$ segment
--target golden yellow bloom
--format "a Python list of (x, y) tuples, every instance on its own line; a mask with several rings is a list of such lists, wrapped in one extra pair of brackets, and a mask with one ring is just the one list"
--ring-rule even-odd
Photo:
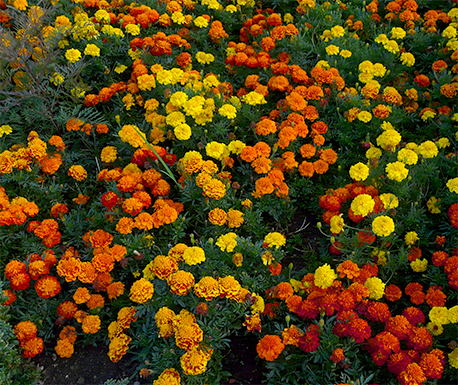
[(74, 63), (80, 60), (81, 58), (81, 53), (78, 49), (74, 49), (72, 48), (73, 49), (68, 49), (65, 54), (65, 58), (71, 63)]
[(386, 216), (377, 216), (372, 222), (372, 231), (378, 236), (389, 236), (395, 229), (394, 221), (390, 217)]

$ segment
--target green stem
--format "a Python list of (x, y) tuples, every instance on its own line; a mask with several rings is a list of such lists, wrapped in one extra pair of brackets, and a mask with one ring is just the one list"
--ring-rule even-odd
[[(165, 173), (171, 178), (180, 189), (183, 189), (183, 186), (180, 185), (175, 178), (172, 171), (164, 161), (159, 155), (154, 148), (148, 141), (144, 140), (144, 141), (153, 152), (161, 163), (165, 169)], [(142, 132), (141, 132), (134, 126), (132, 126), (142, 139), (143, 139)]]

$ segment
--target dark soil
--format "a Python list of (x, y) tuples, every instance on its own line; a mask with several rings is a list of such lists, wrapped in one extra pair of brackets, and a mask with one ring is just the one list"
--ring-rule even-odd
[[(129, 360), (129, 355), (124, 356), (118, 363), (111, 362), (107, 356), (108, 348), (102, 345), (97, 347), (77, 347), (71, 358), (67, 359), (58, 357), (49, 346), (46, 352), (32, 359), (41, 370), (41, 377), (36, 385), (103, 385), (108, 379), (119, 380), (130, 378), (128, 385), (152, 384), (153, 378), (142, 379), (136, 372), (136, 365)], [(246, 336), (232, 336), (230, 349), (226, 353), (223, 363), (223, 370), (232, 373), (230, 379), (222, 385), (261, 385), (264, 379), (261, 366), (256, 361), (256, 336), (251, 334)]]
[[(116, 363), (111, 362), (107, 354), (109, 347), (100, 345), (96, 347), (87, 346), (85, 347), (76, 347), (75, 352), (71, 358), (60, 358), (50, 350), (41, 354), (33, 359), (37, 366), (42, 369), (41, 377), (37, 385), (99, 385), (104, 384), (106, 380), (111, 379), (119, 380), (131, 377), (135, 374), (136, 367), (129, 359), (128, 355), (124, 356), (120, 362)], [(137, 374), (128, 384), (139, 383), (145, 383)]]

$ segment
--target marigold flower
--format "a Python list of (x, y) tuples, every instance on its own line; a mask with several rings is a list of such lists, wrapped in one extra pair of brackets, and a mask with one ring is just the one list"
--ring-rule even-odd
[(360, 162), (356, 164), (351, 166), (349, 172), (351, 178), (356, 181), (362, 181), (366, 180), (369, 175), (369, 167), (364, 164)]
[(153, 385), (179, 385), (181, 384), (181, 380), (180, 375), (176, 369), (172, 368), (168, 368), (163, 371), (158, 378), (158, 379), (153, 382)]
[(122, 332), (119, 336), (112, 339), (109, 345), (109, 350), (108, 355), (111, 361), (113, 362), (117, 362), (126, 354), (128, 350), (128, 346), (132, 339), (130, 337), (123, 333)]
[(395, 231), (395, 227), (394, 222), (390, 217), (386, 216), (377, 216), (372, 222), (372, 231), (378, 236), (388, 236), (393, 232)]
[(99, 316), (97, 315), (88, 315), (83, 319), (82, 324), (82, 329), (85, 334), (93, 334), (97, 333), (100, 329), (101, 322)]
[(332, 286), (332, 285), (334, 281), (337, 277), (337, 275), (333, 269), (327, 264), (326, 264), (322, 266), (318, 268), (317, 268), (314, 274), (314, 284), (319, 287), (323, 289), (325, 289)]
[(208, 301), (212, 300), (220, 295), (220, 287), (218, 281), (211, 277), (207, 276), (201, 279), (194, 287), (194, 292), (198, 297), (203, 298)]
[(140, 280), (135, 281), (131, 287), (130, 294), (129, 298), (134, 302), (142, 304), (146, 302), (151, 299), (154, 293), (154, 287), (152, 283), (142, 277)]
[(59, 339), (54, 349), (57, 355), (62, 358), (69, 358), (73, 355), (74, 351), (74, 346), (72, 342), (71, 344), (71, 341), (67, 339)]
[(220, 247), (221, 251), (223, 251), (232, 252), (235, 248), (237, 245), (237, 234), (230, 232), (231, 233), (224, 234), (220, 236), (217, 240), (216, 245)]
[(68, 175), (70, 176), (77, 181), (82, 181), (86, 179), (87, 177), (87, 172), (82, 166), (78, 165), (72, 165), (68, 171)]
[(185, 263), (191, 266), (194, 265), (201, 263), (205, 261), (205, 253), (203, 249), (199, 247), (195, 246), (191, 247), (189, 247), (184, 250), (183, 255), (183, 259)]
[(260, 358), (264, 359), (267, 361), (274, 361), (281, 353), (284, 350), (285, 346), (278, 335), (266, 335), (259, 341), (256, 347), (256, 350)]
[(364, 217), (371, 213), (373, 210), (375, 206), (375, 202), (373, 198), (368, 194), (360, 194), (354, 198), (351, 204), (351, 208), (353, 212), (357, 215), (360, 215)]
[(180, 361), (183, 372), (187, 375), (196, 375), (206, 372), (207, 364), (211, 357), (213, 350), (203, 347), (198, 347), (186, 352), (181, 358)]

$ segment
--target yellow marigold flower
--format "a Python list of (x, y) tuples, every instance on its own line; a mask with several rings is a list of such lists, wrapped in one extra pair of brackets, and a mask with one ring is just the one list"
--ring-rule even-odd
[(421, 155), (425, 158), (432, 158), (438, 155), (438, 149), (435, 143), (429, 140), (422, 143), (417, 147), (416, 152), (420, 155)]
[(110, 163), (114, 162), (117, 158), (117, 148), (113, 146), (107, 146), (103, 148), (101, 152), (101, 159), (103, 162)]
[(13, 130), (11, 126), (9, 125), (1, 125), (0, 128), (0, 139), (3, 135), (7, 135), (11, 134)]
[(86, 179), (87, 177), (87, 171), (80, 165), (72, 165), (68, 171), (68, 175), (72, 177), (74, 179), (78, 181), (82, 181)]
[(216, 245), (220, 247), (221, 251), (223, 251), (232, 252), (235, 248), (237, 245), (237, 234), (232, 232), (229, 233), (225, 234), (224, 234), (220, 236), (217, 240)]
[(202, 16), (197, 16), (193, 21), (194, 25), (195, 25), (200, 28), (204, 28), (208, 26), (208, 20)]
[(200, 51), (198, 52), (197, 52), (195, 56), (197, 61), (201, 64), (209, 64), (213, 62), (214, 60), (214, 56), (211, 54)]
[(100, 49), (97, 45), (93, 44), (87, 44), (85, 48), (84, 53), (86, 55), (97, 57), (100, 56)]
[(28, 6), (28, 2), (25, 0), (14, 0), (13, 5), (13, 7), (17, 9), (18, 10), (26, 10), (26, 9)]
[(417, 241), (419, 240), (418, 234), (414, 231), (409, 231), (405, 236), (405, 243), (408, 245), (412, 245)]
[(458, 369), (458, 348), (455, 348), (452, 352), (448, 354), (448, 358), (450, 366), (451, 366), (456, 369)]
[(130, 294), (129, 298), (134, 302), (139, 303), (144, 303), (151, 299), (154, 293), (154, 285), (150, 282), (144, 278), (143, 278), (134, 282), (130, 290)]
[(263, 243), (267, 245), (271, 249), (274, 245), (276, 249), (286, 244), (286, 238), (284, 235), (277, 232), (271, 232), (265, 236)]
[(426, 326), (427, 328), (433, 336), (437, 336), (442, 334), (443, 332), (443, 326), (440, 324), (436, 324), (432, 322), (429, 322)]
[(408, 165), (413, 165), (417, 163), (418, 161), (418, 155), (412, 150), (404, 148), (405, 149), (402, 149), (398, 152), (397, 157), (398, 161), (402, 162)]
[(357, 116), (358, 120), (359, 120), (365, 123), (369, 122), (372, 118), (372, 114), (370, 112), (366, 111), (360, 111)]
[(381, 77), (385, 76), (387, 70), (386, 68), (383, 64), (379, 63), (375, 63), (372, 68), (372, 73), (374, 76)]
[(443, 325), (445, 325), (449, 323), (448, 314), (448, 309), (445, 307), (433, 307), (429, 312), (429, 317), (431, 321), (432, 322), (436, 324)]
[(352, 56), (352, 52), (348, 50), (341, 50), (339, 54), (344, 58), (350, 58)]
[[(156, 87), (156, 80), (154, 76), (155, 75), (148, 74), (144, 74), (142, 75), (137, 77), (137, 81), (139, 89), (143, 91), (150, 91), (151, 89)], [(158, 81), (159, 83), (159, 79), (158, 77)]]
[(229, 119), (233, 119), (236, 118), (237, 112), (236, 108), (233, 106), (229, 104), (224, 104), (218, 111), (220, 115), (225, 117)]
[(383, 44), (387, 43), (389, 40), (386, 34), (381, 34), (377, 36), (378, 37), (374, 39), (375, 42)]
[(71, 48), (73, 49), (70, 49), (66, 50), (65, 57), (70, 63), (74, 63), (80, 60), (82, 55), (81, 56), (81, 52), (77, 49)]
[(403, 39), (406, 35), (406, 33), (402, 28), (398, 27), (393, 27), (390, 32), (393, 39)]
[(458, 305), (456, 305), (448, 309), (448, 317), (449, 323), (458, 323)]
[(383, 297), (386, 284), (379, 278), (377, 277), (369, 277), (364, 284), (364, 285), (369, 291), (370, 292), (369, 297), (370, 299), (377, 300), (381, 299)]
[(206, 153), (208, 156), (218, 160), (220, 160), (223, 158), (226, 147), (225, 144), (214, 141), (207, 143), (205, 150), (206, 148)]
[(383, 47), (388, 51), (395, 54), (400, 50), (398, 43), (394, 40), (390, 40), (384, 44)]
[(99, 22), (103, 22), (102, 21), (110, 23), (111, 21), (110, 15), (109, 14), (106, 10), (102, 9), (101, 9), (97, 11), (96, 11), (94, 15), (95, 19)]
[(401, 52), (400, 59), (402, 64), (407, 66), (408, 67), (412, 67), (415, 63), (415, 59), (414, 55), (408, 52), (403, 52), (402, 54)]
[(448, 180), (447, 184), (446, 184), (450, 192), (452, 192), (458, 194), (458, 177), (456, 178), (455, 178)]
[(362, 181), (366, 180), (369, 175), (369, 167), (366, 165), (360, 162), (356, 164), (351, 166), (349, 172), (350, 177), (354, 180), (357, 181)]
[(376, 236), (388, 236), (395, 231), (395, 227), (393, 219), (387, 216), (377, 216), (372, 222), (372, 230)]
[(445, 148), (450, 146), (450, 142), (448, 138), (444, 137), (437, 140), (436, 144), (438, 148)]
[(407, 178), (409, 170), (406, 168), (404, 163), (397, 161), (396, 162), (388, 163), (386, 167), (385, 166), (385, 171), (389, 179), (394, 180), (398, 182), (400, 182)]
[(333, 283), (337, 276), (336, 272), (327, 264), (324, 265), (317, 268), (314, 274), (314, 284), (319, 287), (323, 289), (329, 288)]
[(185, 249), (183, 255), (183, 259), (185, 263), (191, 266), (194, 265), (199, 264), (205, 261), (205, 253), (203, 249), (199, 247), (195, 246), (191, 247), (189, 247)]
[(244, 147), (246, 147), (246, 144), (239, 140), (234, 140), (230, 142), (228, 146), (228, 150), (233, 154), (240, 155), (240, 154)]
[(266, 104), (267, 102), (262, 94), (260, 94), (254, 91), (252, 91), (242, 97), (242, 101), (246, 103), (247, 104), (254, 106), (262, 104)]
[(342, 233), (344, 225), (344, 221), (342, 217), (342, 214), (339, 215), (335, 215), (331, 218), (330, 222), (331, 230), (330, 228), (331, 233), (336, 234)]
[(371, 213), (374, 208), (375, 204), (375, 202), (372, 197), (368, 194), (360, 194), (354, 198), (351, 204), (351, 208), (353, 212), (357, 215), (366, 216), (370, 213)]
[(437, 199), (436, 197), (432, 196), (427, 202), (427, 207), (430, 213), (434, 214), (438, 214), (441, 213), (440, 206), (441, 199)]
[(321, 36), (320, 36), (322, 40), (325, 40), (323, 41), (327, 42), (333, 38), (333, 36), (330, 30), (326, 29), (327, 30), (324, 30)]
[(330, 31), (333, 37), (335, 37), (335, 38), (344, 36), (345, 32), (345, 30), (342, 26), (338, 25), (337, 25), (333, 27), (332, 27)]
[(232, 257), (232, 262), (238, 267), (242, 266), (243, 260), (243, 254), (239, 253), (234, 253), (234, 255)]
[(426, 271), (428, 263), (428, 262), (425, 258), (423, 259), (417, 258), (417, 259), (411, 262), (410, 265), (413, 271), (418, 272), (422, 272)]
[(175, 137), (179, 140), (187, 140), (191, 137), (192, 133), (191, 128), (188, 124), (185, 123), (177, 125), (174, 129), (174, 131)]
[(185, 17), (182, 12), (178, 11), (177, 12), (173, 12), (171, 18), (173, 22), (180, 25), (185, 23), (186, 21)]
[(212, 178), (206, 183), (202, 187), (204, 195), (208, 197), (213, 199), (218, 200), (224, 197), (226, 193), (226, 188), (224, 184), (224, 183), (217, 179)]
[(340, 54), (339, 53), (340, 49), (338, 46), (334, 45), (330, 45), (326, 47), (326, 53), (331, 56)]
[(385, 150), (390, 151), (394, 151), (394, 148), (401, 142), (402, 138), (401, 136), (396, 130), (392, 129), (386, 129), (382, 134), (377, 137), (377, 144)]
[(453, 25), (449, 25), (447, 28), (446, 27), (442, 33), (442, 36), (446, 38), (451, 39), (457, 37), (457, 30)]
[(128, 67), (124, 65), (120, 65), (120, 64), (115, 67), (114, 71), (119, 74), (123, 73)]
[(53, 84), (57, 86), (63, 83), (65, 79), (61, 74), (55, 73), (54, 73), (50, 79), (50, 80)]
[(366, 152), (366, 157), (369, 159), (378, 159), (382, 156), (382, 152), (378, 147), (372, 146)]
[(140, 34), (140, 26), (136, 24), (128, 24), (125, 28), (126, 32), (131, 35), (134, 36), (136, 36)]
[(399, 206), (399, 200), (397, 196), (393, 194), (389, 193), (380, 194), (379, 198), (382, 202), (385, 209), (385, 210), (389, 210), (394, 209)]
[(284, 24), (285, 23), (292, 23), (294, 19), (293, 15), (289, 13), (286, 13), (283, 17)]
[(124, 125), (118, 134), (122, 141), (129, 144), (135, 148), (144, 146), (147, 142), (146, 134), (140, 131), (139, 127), (132, 125)]

